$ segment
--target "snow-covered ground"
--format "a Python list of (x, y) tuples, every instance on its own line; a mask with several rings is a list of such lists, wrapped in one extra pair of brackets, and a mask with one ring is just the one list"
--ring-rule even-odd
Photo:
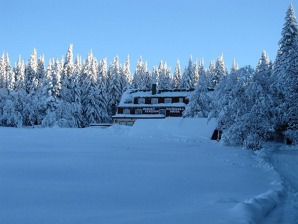
[(237, 148), (222, 147), (218, 142), (209, 140), (214, 127), (211, 121), (208, 126), (205, 121), (178, 118), (153, 121), (138, 121), (134, 127), (115, 126), (105, 129), (97, 128), (75, 129), (49, 128), (20, 129), (12, 128), (0, 128), (0, 224), (31, 224), (122, 223), (186, 224), (201, 223), (261, 223), (266, 215), (282, 202), (285, 188), (279, 175), (263, 154)]
[(279, 145), (275, 145), (268, 145), (264, 153), (265, 153), (264, 157), (273, 167), (281, 177), (284, 185), (284, 192), (282, 195), (281, 201), (278, 205), (264, 220), (263, 224), (281, 223), (290, 224), (298, 224), (298, 146), (291, 146)]

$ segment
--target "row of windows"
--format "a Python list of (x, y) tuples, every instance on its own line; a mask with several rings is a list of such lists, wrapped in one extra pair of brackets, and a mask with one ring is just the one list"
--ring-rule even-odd
[[(164, 100), (164, 104), (165, 103), (167, 104), (172, 103), (172, 98), (165, 98)], [(145, 104), (145, 98), (138, 98), (138, 104)], [(151, 98), (151, 104), (158, 104), (158, 98)], [(179, 103), (183, 103), (183, 98), (179, 98)]]
[[(135, 112), (135, 114), (139, 115), (142, 114), (142, 109), (136, 109)], [(166, 110), (164, 109), (159, 109), (159, 114), (164, 114), (165, 115), (166, 114)], [(124, 109), (123, 112), (123, 114), (130, 114), (130, 109)]]

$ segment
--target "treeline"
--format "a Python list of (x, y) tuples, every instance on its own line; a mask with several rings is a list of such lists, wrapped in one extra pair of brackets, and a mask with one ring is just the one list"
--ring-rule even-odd
[[(122, 66), (117, 55), (108, 67), (106, 58), (98, 61), (90, 51), (87, 57), (84, 61), (78, 55), (74, 61), (73, 54), (73, 46), (70, 45), (66, 55), (60, 60), (51, 59), (45, 69), (44, 56), (38, 56), (36, 50), (34, 49), (29, 60), (26, 64), (20, 57), (12, 69), (10, 63), (8, 54), (3, 54), (0, 60), (0, 125), (11, 127), (34, 126), (51, 127), (56, 125), (60, 127), (84, 127), (88, 126), (92, 123), (104, 123), (112, 121), (112, 117), (115, 113), (122, 94), (127, 88), (131, 88), (143, 90), (151, 89), (152, 83), (156, 83), (160, 90), (181, 88), (184, 89), (193, 89), (202, 77), (209, 77), (207, 85), (212, 89), (218, 83), (222, 76), (228, 73), (224, 61), (223, 56), (218, 57), (217, 62), (211, 61), (208, 69), (204, 69), (204, 59), (194, 62), (190, 56), (189, 62), (182, 74), (179, 60), (172, 75), (171, 69), (166, 63), (161, 61), (159, 66), (154, 66), (150, 72), (146, 63), (140, 57), (132, 77), (130, 70), (130, 62), (128, 57)], [(237, 65), (234, 61), (233, 69), (237, 69)]]
[(223, 76), (212, 95), (207, 92), (202, 81), (197, 87), (195, 91), (191, 97), (190, 102), (185, 111), (185, 116), (196, 117), (207, 116), (218, 119), (218, 126), (222, 131), (222, 141), (224, 144), (242, 146), (254, 149), (258, 149), (262, 147), (262, 142), (273, 139), (286, 140), (297, 144), (298, 140), (298, 32), (297, 23), (293, 7), (291, 4), (285, 16), (285, 22), (282, 32), (282, 36), (279, 42), (279, 48), (274, 64), (271, 63), (267, 54), (264, 51), (255, 70), (249, 66), (233, 71), (228, 76)]
[(65, 127), (85, 127), (93, 123), (102, 123), (111, 122), (122, 94), (128, 88), (143, 90), (149, 90), (154, 82), (160, 90), (179, 89), (195, 89), (184, 112), (184, 117), (203, 117), (216, 118), (218, 122), (218, 127), (223, 131), (222, 142), (229, 145), (239, 145), (254, 149), (260, 148), (262, 142), (274, 138), (287, 138), (295, 143), (298, 141), (298, 27), (293, 7), (291, 4), (287, 12), (277, 55), (274, 64), (270, 62), (268, 55), (264, 51), (255, 69), (249, 66), (239, 69), (237, 64), (234, 60), (229, 75), (222, 56), (218, 57), (217, 62), (211, 61), (209, 68), (204, 68), (204, 59), (193, 61), (191, 56), (188, 64), (182, 72), (178, 61), (173, 73), (164, 61), (150, 71), (147, 65), (140, 57), (132, 77), (130, 70), (129, 56), (122, 66), (117, 55), (108, 67), (107, 59), (97, 60), (91, 51), (83, 62), (79, 55), (74, 61), (72, 44), (68, 50), (66, 56), (60, 60), (51, 59), (45, 69), (44, 57), (38, 57), (35, 49), (26, 65), (20, 57), (12, 69), (8, 55), (3, 54), (0, 60), (0, 125), (12, 127), (35, 126), (50, 127), (54, 126)]

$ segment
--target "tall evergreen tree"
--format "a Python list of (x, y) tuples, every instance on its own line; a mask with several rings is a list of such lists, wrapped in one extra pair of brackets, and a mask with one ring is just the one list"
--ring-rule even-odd
[(38, 66), (37, 57), (37, 53), (36, 49), (34, 49), (30, 57), (30, 59), (26, 67), (25, 72), (25, 85), (27, 93), (32, 94), (34, 94), (38, 87), (39, 78), (38, 75)]
[(158, 71), (158, 89), (163, 90), (167, 90), (171, 89), (171, 84), (172, 80), (171, 79), (171, 69), (168, 67), (166, 62), (163, 63), (161, 60), (160, 65)]
[(219, 56), (221, 57), (218, 57), (215, 65), (215, 69), (212, 77), (212, 84), (213, 88), (218, 84), (223, 77), (227, 74), (227, 70), (225, 66), (223, 55)]
[[(272, 80), (271, 91), (274, 98), (275, 105), (272, 110), (275, 115), (274, 119), (276, 131), (283, 131), (286, 133), (295, 133), (298, 127), (297, 122), (298, 118), (297, 111), (297, 71), (298, 73), (297, 64), (297, 49), (298, 33), (297, 22), (293, 6), (291, 4), (288, 9), (286, 14), (285, 21), (282, 31), (282, 36), (279, 42), (279, 47), (275, 61), (273, 67)], [(294, 138), (298, 138), (298, 134), (295, 135)]]
[(99, 90), (97, 74), (98, 74), (98, 64), (96, 59), (93, 55), (91, 50), (88, 56), (86, 61), (85, 61), (81, 75), (81, 92), (82, 110), (85, 126), (89, 126), (92, 123), (97, 123), (101, 121), (101, 115), (100, 110), (101, 112), (99, 97)]
[(115, 114), (117, 109), (118, 104), (119, 104), (122, 93), (121, 94), (120, 79), (120, 68), (119, 59), (117, 56), (113, 61), (109, 67), (108, 74), (108, 87), (107, 85), (108, 91), (108, 98), (109, 96), (108, 103), (109, 101), (108, 110), (110, 116), (111, 116)]
[(178, 89), (180, 87), (181, 81), (181, 75), (180, 62), (181, 61), (177, 60), (177, 65), (176, 63), (175, 71), (173, 76), (172, 87), (174, 89)]
[(194, 86), (196, 86), (198, 84), (199, 78), (199, 68), (198, 59), (197, 59), (194, 64), (193, 71), (194, 82)]
[(185, 69), (182, 76), (181, 84), (180, 88), (185, 89), (190, 89), (194, 88), (194, 75), (193, 70), (192, 55), (189, 60), (188, 67), (186, 68)]
[(23, 60), (22, 61), (21, 56), (19, 56), (18, 60), (13, 69), (13, 71), (15, 75), (15, 90), (17, 91), (23, 89), (24, 91), (25, 87), (25, 64)]
[(232, 67), (230, 73), (232, 73), (236, 72), (239, 68), (238, 64), (234, 58), (232, 65)]
[(123, 93), (128, 88), (131, 83), (132, 80), (131, 79), (130, 65), (129, 56), (127, 56), (127, 58), (122, 68), (120, 65), (120, 79), (121, 93)]

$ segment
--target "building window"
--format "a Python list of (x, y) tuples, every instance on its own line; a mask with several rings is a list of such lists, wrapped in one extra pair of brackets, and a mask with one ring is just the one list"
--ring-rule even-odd
[(135, 114), (139, 115), (142, 114), (142, 109), (136, 109), (135, 112)]
[(152, 98), (151, 100), (151, 104), (158, 104), (158, 98)]
[(160, 109), (159, 111), (159, 115), (160, 114), (166, 115), (166, 110), (164, 109)]
[(123, 114), (130, 114), (130, 109), (124, 109), (123, 112)]
[(138, 98), (138, 104), (145, 104), (145, 98)]
[(179, 98), (179, 103), (183, 103), (183, 98)]
[(165, 98), (165, 102), (166, 104), (171, 103), (172, 103), (172, 99), (170, 98)]

